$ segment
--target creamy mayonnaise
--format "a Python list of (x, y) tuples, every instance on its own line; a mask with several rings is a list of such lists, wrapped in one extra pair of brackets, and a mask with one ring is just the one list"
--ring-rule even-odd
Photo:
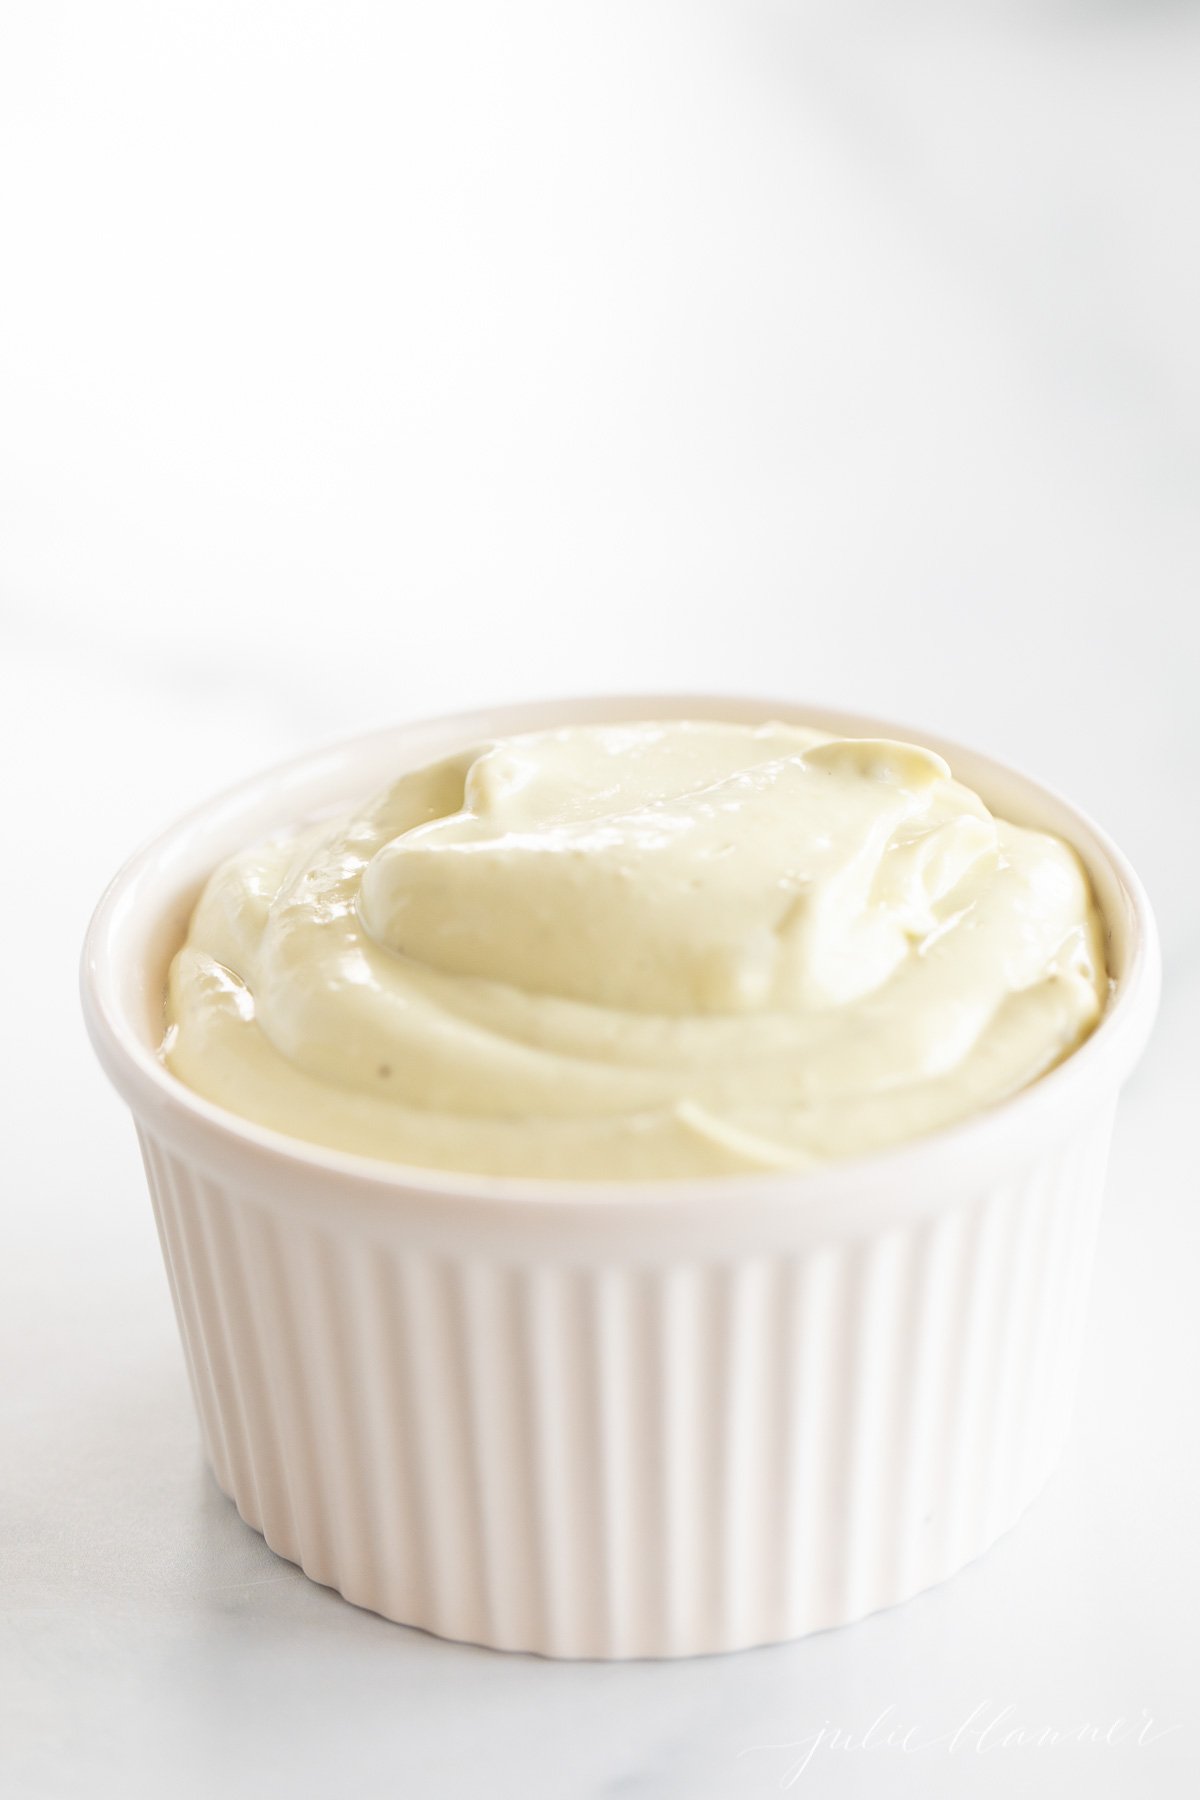
[(580, 1177), (659, 1177), (793, 1166), (870, 1151), (973, 1113), (1034, 1080), (1088, 1036), (1108, 996), (1101, 926), (1079, 858), (1061, 840), (996, 819), (935, 754), (907, 743), (841, 739), (778, 723), (653, 722), (542, 731), (483, 745), (410, 773), (345, 817), (313, 823), (232, 857), (209, 879), (170, 972), (163, 1057), (184, 1083), (235, 1112), (304, 1140), (414, 1164), (493, 1173)]

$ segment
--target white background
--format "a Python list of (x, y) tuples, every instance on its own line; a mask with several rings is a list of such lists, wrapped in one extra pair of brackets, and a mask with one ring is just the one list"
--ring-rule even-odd
[[(80, 4), (0, 6), (0, 646), (3, 1168), (0, 1771), (17, 1795), (510, 1797), (756, 1796), (777, 1792), (798, 1753), (767, 1749), (832, 1724), (860, 1736), (890, 1707), (871, 1748), (819, 1749), (795, 1788), (831, 1796), (1182, 1795), (1200, 1776), (1195, 1163), (1200, 633), (1200, 8), (1161, 0), (788, 5)], [(445, 1644), (355, 1611), (270, 1555), (205, 1475), (131, 1128), (89, 1057), (74, 999), (77, 947), (99, 887), (137, 840), (216, 786), (328, 736), (485, 700), (612, 688), (726, 688), (871, 709), (970, 740), (1034, 770), (1101, 818), (1145, 874), (1165, 935), (1164, 1014), (1119, 1123), (1076, 1426), (1062, 1471), (1018, 1530), (948, 1586), (858, 1627), (777, 1649), (675, 1665), (558, 1665)], [(982, 1749), (969, 1732), (1004, 1708), (1031, 1729), (1154, 1718), (1155, 1743)], [(908, 1754), (879, 1741), (913, 1726)]]

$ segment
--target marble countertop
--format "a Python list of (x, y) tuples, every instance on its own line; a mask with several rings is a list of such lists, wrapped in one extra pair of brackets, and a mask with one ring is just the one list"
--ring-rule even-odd
[[(763, 1796), (1178, 1795), (1200, 1777), (1197, 1706), (1196, 1187), (1188, 1136), (1196, 1092), (1200, 965), (1195, 693), (1200, 675), (1200, 242), (1193, 199), (1200, 162), (1200, 10), (1135, 4), (440, 8), (250, 4), (141, 8), (24, 8), (0, 64), (0, 535), (0, 722), (4, 759), (4, 1178), (0, 1212), (0, 1783), (21, 1796), (506, 1796), (527, 1800)], [(89, 909), (116, 863), (150, 830), (226, 781), (322, 739), (409, 715), (546, 692), (714, 688), (811, 698), (909, 719), (1031, 767), (1101, 819), (1143, 871), (1161, 918), (1167, 971), (1161, 1023), (1119, 1115), (1076, 1419), (1063, 1467), (1019, 1527), (955, 1581), (858, 1626), (773, 1649), (674, 1664), (563, 1665), (441, 1642), (355, 1610), (270, 1554), (206, 1476), (132, 1130), (82, 1038), (74, 963)], [(1001, 1742), (1019, 1725), (1058, 1744)]]

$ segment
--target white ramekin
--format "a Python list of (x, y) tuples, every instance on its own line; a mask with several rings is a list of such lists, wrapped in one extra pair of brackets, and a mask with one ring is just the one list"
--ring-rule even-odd
[[(1142, 887), (1117, 848), (1084, 816), (1027, 777), (922, 731), (792, 703), (717, 696), (639, 695), (529, 704), (411, 724), (356, 739), (263, 774), (191, 813), (132, 858), (101, 898), (85, 944), (82, 981), (86, 1019), (98, 1057), (135, 1116), (206, 1451), (219, 1485), (274, 1550), (360, 1606), (455, 1639), (564, 1657), (676, 1656), (763, 1644), (843, 1623), (912, 1595), (956, 1571), (1011, 1526), (1048, 1477), (1067, 1430), (1114, 1103), (1150, 1032), (1160, 983), (1156, 930)], [(157, 1061), (165, 974), (203, 880), (220, 858), (282, 824), (359, 797), (401, 770), (474, 740), (567, 722), (685, 716), (800, 720), (843, 734), (912, 738), (938, 749), (999, 814), (1064, 835), (1084, 857), (1108, 925), (1114, 999), (1096, 1033), (1058, 1069), (1007, 1102), (910, 1145), (814, 1172), (633, 1183), (558, 1183), (444, 1174), (326, 1151), (232, 1116), (184, 1087)]]

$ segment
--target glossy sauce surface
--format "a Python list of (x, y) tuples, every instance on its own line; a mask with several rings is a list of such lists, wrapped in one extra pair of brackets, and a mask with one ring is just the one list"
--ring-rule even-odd
[(786, 1167), (868, 1152), (970, 1114), (1034, 1080), (1087, 1037), (1107, 1000), (1102, 927), (1078, 856), (1058, 839), (996, 819), (932, 751), (882, 740), (835, 739), (790, 725), (652, 722), (543, 731), (479, 746), (401, 778), (355, 811), (254, 845), (213, 872), (170, 973), (163, 1058), (185, 1083), (231, 1110), (302, 1139), (418, 1165), (494, 1173), (589, 1178), (676, 1176)]

